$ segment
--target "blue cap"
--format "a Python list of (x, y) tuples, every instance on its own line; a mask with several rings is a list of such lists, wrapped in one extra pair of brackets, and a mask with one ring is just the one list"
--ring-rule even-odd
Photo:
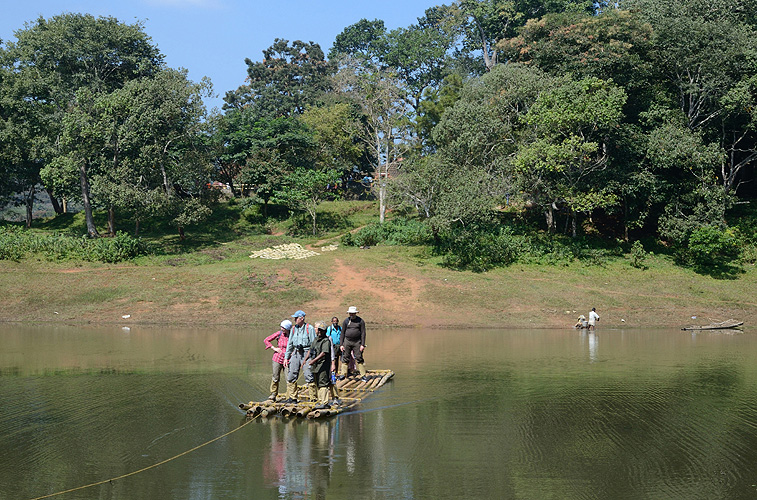
[(306, 313), (304, 311), (300, 310), (297, 310), (292, 316), (293, 318), (304, 317), (306, 316)]

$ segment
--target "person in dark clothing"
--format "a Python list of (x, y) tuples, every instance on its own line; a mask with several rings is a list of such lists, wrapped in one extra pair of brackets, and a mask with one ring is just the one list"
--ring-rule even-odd
[(347, 312), (349, 316), (344, 320), (340, 342), (340, 348), (342, 352), (342, 360), (339, 379), (341, 380), (346, 377), (350, 357), (354, 355), (358, 370), (363, 380), (367, 380), (363, 354), (365, 348), (366, 328), (364, 320), (357, 315), (358, 311), (355, 306), (350, 306)]
[(329, 399), (331, 380), (330, 374), (333, 361), (332, 341), (326, 334), (327, 328), (324, 322), (318, 322), (315, 326), (317, 333), (316, 339), (311, 343), (308, 355), (305, 357), (305, 362), (309, 362), (309, 366), (317, 388), (317, 405), (313, 409), (322, 409), (329, 408)]

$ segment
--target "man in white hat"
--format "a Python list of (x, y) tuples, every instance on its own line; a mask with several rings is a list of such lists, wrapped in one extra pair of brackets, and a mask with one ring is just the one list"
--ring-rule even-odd
[(367, 380), (366, 375), (367, 371), (364, 363), (363, 352), (365, 348), (366, 330), (365, 323), (363, 319), (357, 316), (358, 310), (355, 306), (350, 306), (347, 311), (348, 317), (343, 321), (340, 343), (340, 348), (342, 352), (342, 363), (340, 367), (340, 380), (344, 379), (347, 374), (348, 366), (351, 356), (354, 356), (358, 370), (363, 380)]

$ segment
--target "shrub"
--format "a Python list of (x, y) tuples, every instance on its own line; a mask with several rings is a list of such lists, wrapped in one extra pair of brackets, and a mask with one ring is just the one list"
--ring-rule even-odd
[(431, 232), (427, 225), (422, 222), (411, 219), (394, 219), (383, 224), (375, 223), (366, 226), (354, 233), (347, 233), (342, 238), (342, 244), (350, 246), (374, 246), (382, 243), (392, 245), (420, 245), (429, 243), (431, 240)]
[(512, 229), (506, 226), (500, 226), (489, 230), (477, 228), (462, 229), (446, 237), (443, 265), (448, 267), (469, 269), (478, 272), (482, 272), (498, 266), (508, 265), (518, 260), (521, 255), (525, 254), (528, 246), (524, 237), (515, 235)]
[(632, 244), (631, 251), (631, 266), (640, 269), (646, 269), (647, 267), (645, 263), (647, 257), (647, 253), (644, 249), (643, 244), (638, 240)]
[(104, 238), (90, 239), (85, 236), (79, 237), (64, 235), (56, 233), (50, 234), (41, 234), (21, 230), (16, 227), (0, 227), (0, 259), (9, 260), (20, 260), (26, 256), (38, 255), (48, 260), (58, 261), (72, 259), (113, 263), (131, 259), (139, 255), (147, 252), (147, 248), (140, 240), (122, 232), (118, 232), (114, 238)]
[(723, 230), (713, 225), (704, 225), (694, 230), (689, 237), (686, 251), (686, 255), (691, 263), (699, 267), (714, 267), (726, 265), (730, 265), (732, 261), (738, 258), (740, 252), (738, 239), (735, 230), (731, 228)]

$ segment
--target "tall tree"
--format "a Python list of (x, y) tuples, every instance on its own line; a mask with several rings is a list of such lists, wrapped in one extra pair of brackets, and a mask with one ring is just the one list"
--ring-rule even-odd
[[(96, 17), (79, 14), (63, 14), (47, 20), (42, 17), (15, 33), (18, 41), (6, 43), (6, 56), (18, 78), (22, 98), (32, 103), (37, 125), (33, 134), (38, 153), (34, 163), (40, 167), (49, 164), (57, 157), (72, 157), (58, 148), (63, 117), (73, 106), (84, 105), (76, 96), (88, 95), (92, 97), (100, 93), (107, 93), (121, 87), (126, 81), (151, 75), (163, 67), (163, 57), (144, 32), (142, 24), (125, 24), (112, 17)], [(91, 214), (88, 172), (88, 165), (80, 164), (78, 168), (80, 193), (87, 215), (88, 233), (92, 236), (98, 235)]]
[(359, 136), (369, 154), (379, 187), (380, 221), (384, 223), (386, 208), (386, 192), (389, 167), (400, 159), (407, 142), (407, 129), (403, 127), (408, 112), (401, 86), (392, 72), (378, 68), (362, 60), (347, 56), (340, 60), (340, 69), (334, 80), (335, 89), (360, 107), (363, 125), (362, 132)]
[(590, 213), (597, 208), (609, 206), (616, 202), (616, 197), (602, 185), (596, 173), (606, 168), (609, 156), (608, 147), (613, 131), (620, 123), (623, 117), (622, 110), (627, 96), (622, 89), (608, 82), (595, 78), (589, 78), (577, 81), (567, 77), (556, 82), (555, 87), (539, 95), (524, 117), (530, 137), (525, 136), (514, 162), (521, 189), (545, 212), (547, 226), (552, 232), (555, 228), (554, 209), (560, 205), (567, 209), (572, 225), (572, 235), (576, 237), (578, 212)]
[(754, 132), (749, 104), (753, 99), (750, 95), (750, 83), (757, 71), (757, 32), (749, 2), (731, 2), (724, 0), (675, 0), (667, 2), (655, 2), (648, 0), (633, 0), (623, 5), (635, 11), (652, 26), (653, 33), (650, 54), (652, 62), (661, 71), (667, 92), (655, 103), (658, 108), (676, 109), (683, 118), (685, 126), (694, 132), (701, 132), (705, 142), (718, 142), (722, 148), (724, 161), (712, 166), (726, 191), (735, 190), (744, 178), (740, 174), (757, 159), (757, 136)]
[(248, 67), (248, 83), (235, 90), (226, 93), (224, 109), (240, 109), (244, 107), (250, 107), (255, 110), (256, 118), (269, 118), (289, 117), (303, 113), (308, 105), (316, 103), (322, 94), (328, 90), (329, 77), (333, 72), (333, 67), (326, 59), (321, 47), (316, 43), (297, 40), (290, 45), (288, 40), (277, 38), (271, 46), (263, 51), (263, 61), (244, 60)]

